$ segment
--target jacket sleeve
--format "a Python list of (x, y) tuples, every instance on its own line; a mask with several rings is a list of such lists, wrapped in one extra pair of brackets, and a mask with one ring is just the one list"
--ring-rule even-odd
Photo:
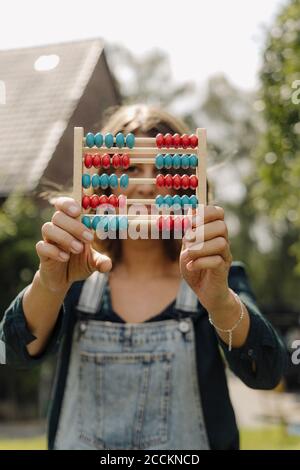
[(270, 323), (262, 314), (257, 305), (255, 297), (249, 283), (244, 264), (240, 262), (234, 262), (231, 268), (229, 276), (229, 286), (237, 293), (247, 309), (250, 317), (250, 329), (246, 340), (243, 346), (238, 348), (233, 348), (229, 352), (228, 345), (217, 335), (220, 344), (230, 369), (249, 387), (259, 389), (272, 389), (280, 382), (286, 370), (288, 363), (288, 352), (282, 340)]
[(27, 350), (26, 346), (37, 338), (29, 330), (26, 322), (26, 318), (23, 311), (22, 300), (27, 287), (25, 287), (11, 303), (5, 312), (2, 320), (0, 324), (0, 364), (7, 364), (19, 369), (27, 368), (41, 363), (48, 355), (53, 354), (57, 351), (63, 333), (64, 319), (66, 315), (68, 304), (68, 293), (59, 312), (57, 321), (47, 345), (42, 354), (38, 356), (30, 356)]

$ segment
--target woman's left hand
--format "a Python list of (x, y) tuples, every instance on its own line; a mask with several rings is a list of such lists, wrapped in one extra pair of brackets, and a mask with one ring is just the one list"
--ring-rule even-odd
[(193, 228), (188, 231), (183, 238), (182, 243), (182, 249), (180, 255), (180, 266), (181, 274), (196, 294), (204, 308), (208, 311), (219, 310), (230, 295), (228, 284), (228, 275), (232, 260), (232, 255), (230, 249), (230, 244), (228, 238), (228, 230), (224, 218), (224, 209), (218, 206), (208, 205), (206, 206), (198, 206), (196, 218), (196, 224), (193, 223)]

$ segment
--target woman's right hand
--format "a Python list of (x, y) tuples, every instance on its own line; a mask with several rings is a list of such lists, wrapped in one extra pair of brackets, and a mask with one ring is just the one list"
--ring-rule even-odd
[(91, 243), (94, 239), (94, 233), (77, 220), (81, 210), (78, 204), (74, 199), (67, 197), (58, 197), (55, 202), (56, 211), (52, 217), (51, 222), (46, 222), (42, 227), (42, 235), (43, 239), (36, 244), (36, 250), (40, 260), (40, 265), (39, 270), (40, 280), (45, 287), (53, 292), (57, 292), (67, 290), (71, 286), (73, 282), (85, 279), (95, 271), (106, 272), (110, 270), (112, 266), (111, 259), (107, 256), (100, 253), (91, 247)]

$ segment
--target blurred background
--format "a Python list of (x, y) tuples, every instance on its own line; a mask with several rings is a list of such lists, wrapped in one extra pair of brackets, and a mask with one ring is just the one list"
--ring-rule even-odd
[[(207, 127), (209, 145), (208, 176), (213, 188), (215, 203), (224, 207), (234, 259), (244, 261), (260, 308), (282, 335), (290, 351), (294, 340), (300, 339), (300, 20), (300, 0), (226, 1), (173, 0), (142, 2), (136, 0), (101, 2), (90, 0), (75, 3), (64, 0), (25, 1), (1, 1), (0, 71), (0, 319), (16, 294), (31, 281), (38, 266), (35, 244), (40, 238), (40, 226), (51, 217), (52, 208), (38, 195), (46, 189), (71, 184), (73, 155), (73, 126), (83, 126), (87, 130), (102, 117), (104, 123), (106, 109), (124, 103), (141, 102), (159, 105), (184, 118), (192, 128)], [(275, 391), (251, 391), (229, 373), (230, 389), (241, 431), (243, 449), (300, 449), (300, 365), (292, 365), (292, 360), (286, 378)], [(0, 448), (45, 448), (45, 423), (56, 358), (31, 371), (15, 371), (6, 366), (0, 367)]]

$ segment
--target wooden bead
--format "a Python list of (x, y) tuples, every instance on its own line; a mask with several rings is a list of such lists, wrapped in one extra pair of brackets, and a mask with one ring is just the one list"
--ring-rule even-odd
[(173, 135), (173, 144), (174, 148), (179, 148), (181, 145), (181, 136), (177, 133)]
[(198, 143), (198, 137), (194, 134), (193, 134), (189, 136), (190, 138), (190, 146), (193, 148), (197, 147)]
[(123, 134), (124, 133), (119, 132), (116, 136), (116, 145), (120, 148), (124, 147), (125, 143), (125, 138)]
[(165, 134), (164, 139), (164, 144), (166, 148), (172, 147), (173, 143), (173, 137), (170, 133), (166, 133), (168, 134)]
[(81, 221), (87, 228), (91, 228), (91, 218), (88, 216), (83, 216), (81, 220)]
[(99, 205), (109, 204), (108, 203), (108, 196), (105, 195), (101, 195), (99, 198)]
[(94, 138), (94, 142), (97, 147), (100, 148), (103, 144), (103, 135), (100, 133), (96, 133)]
[(196, 189), (198, 185), (198, 179), (196, 175), (191, 175), (189, 179), (189, 185), (191, 189)]
[(173, 177), (173, 185), (174, 189), (178, 190), (179, 188), (180, 190), (181, 184), (181, 178), (179, 174), (175, 174)]
[(108, 203), (112, 205), (114, 207), (118, 207), (118, 197), (116, 195), (112, 194), (108, 197)]
[(88, 209), (90, 206), (90, 197), (86, 195), (84, 197), (83, 195), (82, 202), (82, 206), (84, 209)]
[(116, 169), (120, 167), (121, 162), (120, 155), (116, 154), (114, 154), (112, 158), (112, 166)]
[(107, 152), (106, 154), (103, 154), (102, 159), (102, 166), (105, 170), (106, 169), (110, 168), (110, 156)]
[(173, 178), (171, 174), (168, 174), (164, 176), (164, 186), (169, 189), (173, 187)]
[(109, 133), (107, 133), (104, 138), (105, 145), (107, 148), (111, 148), (113, 146), (114, 142), (114, 138), (113, 134)]
[(89, 188), (91, 183), (91, 179), (89, 174), (83, 174), (82, 177), (82, 185), (85, 189)]
[(93, 133), (90, 132), (86, 134), (86, 146), (90, 147), (90, 148), (94, 146), (95, 142), (95, 137)]
[(156, 144), (158, 148), (160, 148), (164, 146), (164, 137), (162, 133), (158, 133), (160, 134), (157, 134), (156, 139)]
[(95, 154), (93, 157), (93, 166), (96, 168), (100, 168), (101, 166), (101, 155), (99, 154)]
[(120, 195), (118, 198), (118, 207), (121, 208), (126, 208), (127, 204), (126, 205), (127, 199), (128, 198), (124, 195)]
[(92, 208), (96, 208), (99, 204), (99, 196), (95, 195), (94, 195), (90, 197), (90, 205)]
[(189, 177), (189, 176), (185, 174), (181, 176), (181, 187), (184, 189), (188, 189), (190, 184)]
[(90, 154), (85, 154), (84, 159), (84, 164), (86, 168), (91, 168), (93, 164), (93, 156)]
[(125, 170), (129, 168), (130, 164), (130, 158), (128, 154), (123, 154), (121, 157), (121, 165), (124, 170), (125, 168)]
[(164, 187), (164, 175), (160, 174), (156, 176), (156, 183), (157, 187)]
[(190, 140), (189, 135), (185, 134), (183, 134), (181, 138), (181, 143), (183, 148), (185, 148), (189, 147), (190, 143)]

